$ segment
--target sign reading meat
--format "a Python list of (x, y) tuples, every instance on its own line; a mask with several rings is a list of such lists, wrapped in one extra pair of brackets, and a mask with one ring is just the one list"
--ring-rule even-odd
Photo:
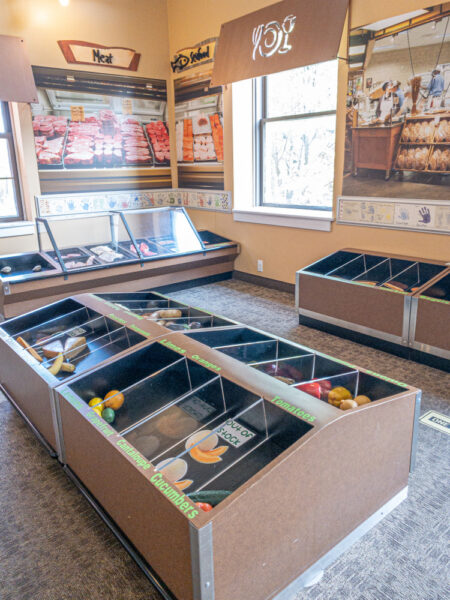
[(110, 47), (99, 44), (81, 41), (71, 40), (60, 40), (58, 43), (68, 63), (79, 64), (98, 65), (129, 70), (133, 71), (137, 71), (141, 55), (133, 49), (121, 47)]

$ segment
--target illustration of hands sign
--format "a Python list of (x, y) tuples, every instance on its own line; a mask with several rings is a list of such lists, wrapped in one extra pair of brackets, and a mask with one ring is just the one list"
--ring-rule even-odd
[(287, 15), (280, 26), (279, 21), (272, 21), (266, 24), (259, 25), (253, 29), (252, 39), (253, 43), (253, 60), (256, 60), (257, 51), (264, 58), (269, 57), (277, 53), (283, 54), (288, 52), (293, 48), (288, 42), (289, 35), (294, 30), (296, 19), (296, 15)]

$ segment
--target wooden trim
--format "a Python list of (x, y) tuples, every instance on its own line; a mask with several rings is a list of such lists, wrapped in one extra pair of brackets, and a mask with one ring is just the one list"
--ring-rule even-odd
[(246, 282), (276, 290), (294, 295), (295, 293), (295, 284), (269, 278), (235, 270), (233, 273), (233, 279), (241, 280)]

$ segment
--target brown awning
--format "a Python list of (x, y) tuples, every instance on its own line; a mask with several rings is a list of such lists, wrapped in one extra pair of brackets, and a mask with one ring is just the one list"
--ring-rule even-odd
[(222, 25), (216, 52), (212, 81), (212, 85), (220, 85), (330, 60), (336, 58), (342, 34), (349, 0), (284, 0), (260, 10), (248, 14)]
[(36, 88), (32, 72), (31, 66), (26, 54), (24, 40), (18, 37), (0, 35), (0, 100), (5, 101), (22, 102), (29, 103), (38, 101)]

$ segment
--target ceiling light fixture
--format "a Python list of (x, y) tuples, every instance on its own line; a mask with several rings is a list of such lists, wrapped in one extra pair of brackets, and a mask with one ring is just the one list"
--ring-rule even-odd
[(64, 7), (66, 7), (70, 4), (70, 0), (59, 0), (60, 5)]

